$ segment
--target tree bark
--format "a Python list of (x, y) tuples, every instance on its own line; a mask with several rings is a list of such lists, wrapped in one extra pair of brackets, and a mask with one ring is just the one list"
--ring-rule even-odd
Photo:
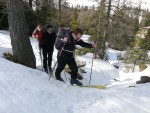
[(109, 28), (110, 18), (111, 4), (112, 0), (109, 0), (109, 2), (107, 14), (106, 22), (104, 35), (103, 48), (102, 52), (103, 56), (102, 54), (103, 58), (104, 60), (105, 58), (105, 56), (106, 52), (105, 54), (106, 46), (106, 42), (108, 38), (109, 34), (108, 36), (108, 32)]
[(11, 40), (12, 49), (13, 51), (13, 55), (17, 62), (19, 62), (19, 63), (32, 68), (36, 68), (36, 62), (32, 47), (29, 38), (25, 18), (23, 6), (23, 1), (21, 0), (6, 0), (7, 4), (8, 16), (9, 28)]
[(62, 0), (60, 0), (58, 1), (59, 9), (59, 21), (60, 23), (58, 24), (61, 24), (61, 4)]
[(29, 0), (29, 5), (32, 9), (32, 1), (34, 0)]

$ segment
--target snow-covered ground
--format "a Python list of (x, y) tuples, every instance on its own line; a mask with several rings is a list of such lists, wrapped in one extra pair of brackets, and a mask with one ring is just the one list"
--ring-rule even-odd
[[(150, 108), (149, 110), (150, 102), (150, 83), (138, 85), (134, 84), (136, 80), (139, 80), (140, 76), (145, 75), (149, 76), (150, 70), (150, 66), (142, 72), (130, 73), (122, 73), (115, 69), (112, 65), (107, 62), (100, 60), (94, 60), (92, 79), (91, 84), (99, 85), (100, 84), (108, 85), (106, 89), (82, 88), (70, 86), (69, 81), (69, 76), (67, 73), (67, 81), (65, 78), (64, 73), (62, 73), (62, 76), (67, 83), (65, 84), (58, 81), (53, 78), (49, 80), (47, 79), (49, 78), (47, 74), (41, 71), (39, 71), (41, 68), (41, 64), (40, 57), (38, 51), (38, 45), (36, 39), (32, 38), (31, 39), (32, 46), (36, 57), (37, 63), (37, 67), (39, 70), (30, 68), (14, 63), (2, 58), (4, 52), (11, 52), (11, 44), (9, 34), (7, 31), (0, 31), (0, 113), (150, 113)], [(84, 79), (81, 82), (86, 85), (89, 81), (90, 71), (92, 59), (92, 54), (88, 53), (87, 55), (76, 57), (79, 59), (86, 62), (85, 71), (86, 69), (87, 73), (83, 75)], [(115, 50), (108, 50), (110, 58), (113, 62), (116, 60), (115, 55)], [(53, 66), (56, 61), (57, 50), (55, 50), (53, 57)], [(115, 81), (114, 78), (118, 80), (119, 81)], [(136, 86), (134, 87), (128, 87), (130, 86)]]

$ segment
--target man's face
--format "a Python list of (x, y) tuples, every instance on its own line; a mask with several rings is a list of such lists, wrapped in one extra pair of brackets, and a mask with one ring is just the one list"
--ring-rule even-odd
[(59, 28), (63, 31), (65, 30), (65, 27), (63, 27)]
[(80, 40), (82, 35), (80, 34), (75, 35), (73, 32), (73, 35), (74, 39), (78, 41), (79, 40)]
[(48, 28), (47, 31), (49, 34), (52, 34), (53, 29), (52, 28)]

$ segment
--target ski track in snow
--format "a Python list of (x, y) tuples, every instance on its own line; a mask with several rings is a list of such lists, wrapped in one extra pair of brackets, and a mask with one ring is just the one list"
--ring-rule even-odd
[[(135, 81), (142, 75), (146, 75), (150, 72), (149, 68), (143, 72), (128, 74), (120, 74), (113, 66), (106, 62), (98, 60), (94, 60), (94, 63), (92, 79), (92, 84), (110, 84), (106, 89), (82, 88), (70, 86), (69, 81), (69, 76), (67, 73), (67, 83), (65, 84), (60, 82), (56, 80), (52, 77), (49, 82), (49, 76), (45, 73), (41, 71), (34, 69), (28, 68), (19, 64), (14, 63), (2, 58), (3, 52), (11, 51), (11, 47), (10, 40), (8, 32), (4, 31), (0, 31), (0, 56), (1, 54), (0, 61), (0, 113), (150, 113), (149, 109), (150, 103), (150, 85), (149, 83), (141, 85), (136, 85), (136, 87), (127, 87), (130, 85), (135, 85)], [(91, 63), (92, 54), (88, 54), (77, 58), (81, 60), (86, 61), (87, 64), (85, 68), (87, 73), (83, 75), (84, 79), (82, 82), (88, 85)], [(41, 63), (38, 51), (38, 47), (36, 39), (31, 38), (32, 45), (33, 47), (37, 62), (38, 69), (41, 69)], [(53, 65), (56, 61), (57, 50), (56, 49), (53, 56), (54, 60)], [(113, 77), (117, 77), (118, 81), (113, 81)], [(65, 79), (63, 72), (61, 76)]]

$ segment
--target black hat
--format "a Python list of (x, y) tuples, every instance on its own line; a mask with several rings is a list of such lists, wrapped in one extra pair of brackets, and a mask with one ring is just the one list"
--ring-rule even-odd
[(52, 25), (48, 25), (47, 24), (46, 29), (52, 28)]

